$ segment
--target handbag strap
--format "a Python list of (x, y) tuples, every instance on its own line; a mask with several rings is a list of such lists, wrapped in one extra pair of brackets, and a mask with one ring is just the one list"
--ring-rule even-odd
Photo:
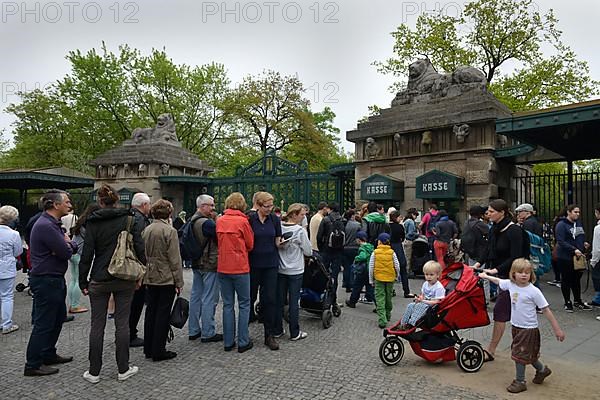
[(130, 231), (133, 219), (133, 216), (129, 215), (127, 218), (126, 230), (129, 234), (130, 232)]

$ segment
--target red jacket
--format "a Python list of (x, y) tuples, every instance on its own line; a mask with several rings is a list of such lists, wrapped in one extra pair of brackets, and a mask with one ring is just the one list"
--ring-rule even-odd
[(226, 209), (223, 216), (217, 219), (216, 226), (218, 245), (218, 253), (217, 272), (228, 274), (240, 274), (249, 273), (250, 269), (249, 263), (248, 254), (253, 248), (254, 242), (254, 235), (249, 223), (246, 215), (242, 212), (238, 210)]

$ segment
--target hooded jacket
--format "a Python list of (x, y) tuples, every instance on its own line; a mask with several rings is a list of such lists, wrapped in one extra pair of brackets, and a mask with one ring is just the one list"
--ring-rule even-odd
[(249, 258), (248, 253), (254, 248), (254, 233), (251, 228), (247, 217), (242, 211), (230, 209), (226, 209), (221, 217), (216, 221), (216, 228), (218, 244), (217, 272), (225, 274), (245, 274), (250, 272)]
[(90, 274), (90, 280), (101, 282), (110, 281), (116, 279), (108, 273), (108, 267), (117, 244), (117, 240), (120, 232), (126, 229), (128, 216), (132, 216), (133, 219), (130, 231), (133, 237), (133, 246), (136, 256), (141, 260), (145, 260), (145, 253), (144, 242), (141, 236), (141, 232), (144, 228), (133, 216), (133, 212), (127, 209), (107, 208), (103, 208), (93, 212), (93, 213), (87, 217), (83, 252), (81, 256), (79, 267), (79, 284), (81, 289), (87, 288), (88, 284), (88, 274)]
[(278, 273), (285, 275), (296, 275), (304, 273), (304, 257), (312, 256), (312, 248), (306, 230), (299, 225), (282, 223), (282, 234), (291, 233), (291, 239), (281, 247), (278, 248), (279, 262), (279, 266)]
[(580, 221), (578, 220), (571, 222), (568, 218), (564, 217), (559, 220), (556, 226), (555, 231), (556, 240), (558, 245), (557, 252), (557, 258), (564, 260), (571, 260), (575, 254), (575, 250), (577, 249), (584, 253), (585, 233)]

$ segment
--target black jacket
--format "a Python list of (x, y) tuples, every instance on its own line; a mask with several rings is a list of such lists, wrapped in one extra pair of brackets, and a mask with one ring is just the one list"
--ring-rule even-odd
[(501, 221), (493, 226), (490, 232), (489, 241), (489, 248), (486, 268), (492, 269), (495, 268), (498, 270), (498, 277), (502, 279), (508, 279), (511, 266), (514, 260), (523, 256), (523, 230), (519, 225), (515, 224), (508, 226), (511, 221), (508, 216)]
[[(79, 284), (81, 289), (86, 289), (90, 280), (99, 282), (115, 280), (108, 272), (108, 266), (117, 244), (117, 239), (121, 231), (126, 230), (127, 218), (131, 214), (134, 218), (130, 232), (132, 233), (135, 252), (139, 260), (145, 263), (146, 259), (145, 254), (144, 242), (141, 236), (141, 231), (146, 227), (140, 224), (140, 219), (134, 217), (134, 212), (126, 209), (108, 208), (104, 208), (94, 212), (88, 216), (86, 223), (86, 233), (84, 243), (84, 247), (79, 266)], [(88, 281), (88, 273), (90, 276)]]

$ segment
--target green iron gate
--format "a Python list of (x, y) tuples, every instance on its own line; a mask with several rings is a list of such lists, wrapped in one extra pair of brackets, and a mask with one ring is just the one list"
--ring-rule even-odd
[(198, 182), (194, 185), (189, 183), (185, 184), (185, 209), (189, 211), (195, 210), (195, 198), (200, 194), (205, 193), (214, 196), (217, 210), (223, 211), (225, 198), (233, 192), (239, 192), (243, 194), (250, 208), (253, 194), (259, 191), (267, 191), (275, 197), (274, 204), (284, 210), (292, 203), (304, 203), (310, 207), (311, 212), (315, 211), (319, 202), (324, 201), (328, 202), (337, 201), (344, 210), (354, 206), (354, 167), (353, 163), (333, 165), (328, 171), (318, 172), (308, 172), (308, 163), (303, 160), (297, 164), (277, 156), (274, 150), (269, 149), (262, 158), (245, 167), (239, 167), (234, 177), (212, 178), (205, 178), (203, 183)]

